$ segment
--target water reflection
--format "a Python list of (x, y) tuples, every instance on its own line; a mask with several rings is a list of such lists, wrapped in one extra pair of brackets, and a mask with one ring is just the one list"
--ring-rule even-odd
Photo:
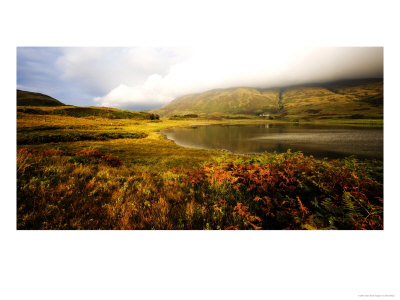
[(205, 125), (171, 129), (162, 131), (168, 138), (174, 141), (180, 146), (210, 149), (224, 149), (236, 153), (258, 153), (267, 151), (286, 152), (289, 148), (293, 151), (301, 151), (306, 154), (321, 158), (325, 157), (332, 158), (337, 158), (352, 155), (362, 158), (368, 158), (383, 159), (383, 128), (336, 126), (325, 126), (294, 124), (258, 124), (256, 125)]

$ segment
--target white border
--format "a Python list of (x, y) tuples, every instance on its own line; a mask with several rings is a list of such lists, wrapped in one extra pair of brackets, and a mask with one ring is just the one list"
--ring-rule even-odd
[[(24, 1), (2, 3), (1, 31), (1, 77), (3, 110), (2, 127), (4, 135), (1, 152), (3, 166), (1, 174), (2, 191), (1, 206), (1, 278), (0, 299), (280, 299), (363, 299), (357, 295), (383, 294), (396, 295), (392, 299), (398, 298), (400, 293), (397, 275), (399, 267), (398, 224), (399, 200), (397, 187), (399, 164), (396, 156), (399, 103), (397, 73), (399, 69), (398, 10), (394, 1), (234, 1), (75, 1)], [(104, 231), (100, 232), (15, 231), (15, 62), (17, 46), (167, 46), (236, 45), (244, 43), (256, 46), (280, 45), (284, 47), (297, 46), (385, 46), (385, 231), (368, 231), (302, 232), (298, 231), (230, 232), (181, 232), (177, 231), (137, 232)]]

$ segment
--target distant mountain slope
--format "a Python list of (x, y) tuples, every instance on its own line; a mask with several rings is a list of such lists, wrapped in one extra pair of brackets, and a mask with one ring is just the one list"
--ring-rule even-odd
[[(78, 118), (91, 117), (97, 117), (111, 119), (144, 119), (155, 120), (160, 119), (158, 115), (151, 113), (126, 110), (104, 107), (92, 107), (70, 106), (66, 105), (59, 101), (49, 96), (43, 94), (17, 90), (17, 108), (18, 118), (28, 117), (28, 115), (57, 115), (74, 117)], [(25, 106), (41, 106), (39, 107), (31, 108)]]
[(321, 84), (298, 86), (270, 89), (240, 88), (211, 90), (203, 93), (187, 95), (176, 99), (159, 109), (152, 111), (168, 118), (175, 115), (196, 114), (202, 116), (247, 115), (252, 116), (267, 115), (272, 118), (292, 118), (310, 119), (343, 117), (350, 118), (383, 118), (383, 79), (371, 79), (369, 80), (355, 80)]
[(65, 104), (56, 99), (46, 95), (39, 93), (29, 92), (27, 91), (17, 90), (17, 106), (65, 106)]
[(213, 114), (217, 113), (232, 114), (259, 114), (266, 111), (271, 112), (277, 112), (279, 99), (279, 94), (278, 90), (259, 91), (255, 89), (245, 88), (238, 88), (234, 89), (229, 89), (213, 90), (198, 94), (186, 95), (175, 100), (160, 109), (156, 110), (159, 114), (170, 116), (176, 114)]

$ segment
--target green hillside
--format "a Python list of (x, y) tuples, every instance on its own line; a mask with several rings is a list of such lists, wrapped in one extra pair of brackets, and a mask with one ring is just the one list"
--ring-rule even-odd
[(65, 104), (56, 99), (44, 94), (32, 92), (27, 91), (17, 90), (17, 106), (47, 106), (51, 107), (56, 106), (65, 106)]
[(89, 117), (97, 117), (111, 119), (147, 119), (154, 120), (159, 118), (158, 115), (151, 113), (132, 111), (101, 107), (82, 107), (76, 106), (54, 107), (40, 107), (34, 108), (28, 107), (20, 106), (16, 108), (18, 113), (38, 115), (53, 115), (68, 116), (80, 118)]
[(162, 108), (155, 111), (164, 116), (192, 114), (207, 115), (217, 114), (219, 113), (226, 114), (250, 114), (254, 115), (266, 112), (277, 113), (279, 106), (279, 90), (275, 89), (275, 90), (260, 91), (255, 89), (245, 88), (237, 88), (235, 89), (223, 89), (213, 90), (200, 94), (187, 95), (173, 101)]
[(90, 107), (68, 106), (49, 96), (43, 94), (17, 90), (17, 108), (18, 118), (23, 118), (29, 115), (51, 115), (66, 116), (78, 118), (96, 117), (110, 119), (123, 119), (154, 120), (160, 119), (158, 115), (152, 113), (123, 110), (113, 108), (99, 107)]
[(243, 115), (256, 117), (261, 115), (276, 119), (311, 119), (344, 118), (361, 119), (365, 118), (374, 119), (383, 118), (383, 79), (370, 79), (368, 80), (357, 80), (320, 84), (268, 89), (242, 88), (221, 89), (208, 91), (203, 93), (187, 95), (176, 99), (159, 109), (152, 111), (166, 117), (194, 114), (201, 116), (238, 116)]

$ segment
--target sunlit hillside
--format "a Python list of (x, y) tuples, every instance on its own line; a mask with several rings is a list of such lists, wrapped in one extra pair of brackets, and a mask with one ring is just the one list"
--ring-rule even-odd
[(181, 97), (173, 101), (162, 108), (154, 111), (164, 116), (182, 115), (189, 114), (210, 115), (233, 114), (257, 115), (264, 112), (277, 113), (279, 108), (279, 91), (278, 89), (262, 91), (256, 89), (248, 88), (236, 88), (234, 89), (220, 89), (208, 91), (200, 94), (192, 94)]
[(20, 113), (38, 115), (57, 115), (77, 117), (79, 118), (84, 117), (98, 117), (112, 119), (155, 119), (159, 117), (151, 113), (133, 111), (114, 109), (116, 108), (94, 107), (82, 107), (74, 106), (52, 107), (35, 107), (35, 108), (24, 106), (17, 106), (17, 112)]
[(161, 108), (152, 111), (166, 117), (194, 114), (201, 116), (240, 116), (257, 117), (261, 116), (273, 119), (304, 119), (308, 120), (338, 118), (363, 119), (367, 118), (374, 119), (383, 119), (383, 80), (378, 79), (374, 80), (362, 80), (302, 86), (286, 87), (278, 89), (261, 89), (247, 88), (219, 89), (197, 94), (188, 95), (178, 98)]

